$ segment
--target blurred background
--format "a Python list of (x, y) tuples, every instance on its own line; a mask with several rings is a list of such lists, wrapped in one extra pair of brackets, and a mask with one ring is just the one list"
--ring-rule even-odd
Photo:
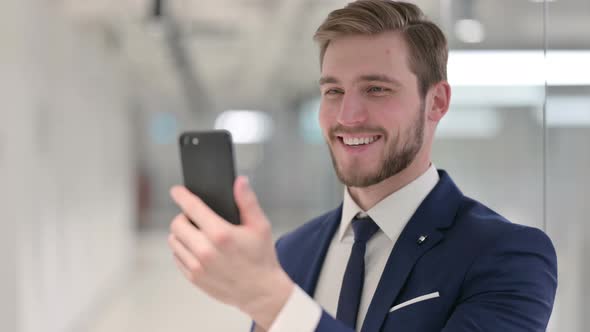
[[(319, 63), (318, 52), (311, 35), (327, 14), (349, 1), (329, 0), (55, 0), (3, 0), (0, 12), (0, 87), (2, 104), (0, 108), (0, 332), (247, 331), (249, 319), (236, 310), (214, 302), (181, 278), (165, 245), (169, 222), (178, 211), (168, 196), (169, 187), (182, 182), (176, 137), (183, 130), (227, 128), (235, 135), (238, 172), (249, 176), (277, 237), (340, 203), (343, 189), (335, 176), (317, 124)], [(415, 1), (446, 33), (450, 43), (449, 79), (454, 91), (451, 110), (439, 126), (432, 159), (437, 167), (447, 170), (465, 194), (480, 200), (513, 221), (545, 229), (556, 245), (559, 263), (559, 290), (548, 331), (587, 331), (590, 324), (590, 289), (583, 281), (590, 277), (590, 224), (590, 0), (423, 0)]]

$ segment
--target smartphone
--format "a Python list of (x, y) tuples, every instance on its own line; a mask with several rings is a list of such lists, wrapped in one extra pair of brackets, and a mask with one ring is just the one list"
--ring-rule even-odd
[(181, 164), (185, 187), (202, 200), (214, 211), (223, 218), (233, 224), (240, 225), (239, 211), (234, 199), (233, 187), (236, 176), (234, 162), (233, 144), (230, 132), (223, 130), (213, 130), (211, 131), (194, 131), (182, 133), (179, 137)]

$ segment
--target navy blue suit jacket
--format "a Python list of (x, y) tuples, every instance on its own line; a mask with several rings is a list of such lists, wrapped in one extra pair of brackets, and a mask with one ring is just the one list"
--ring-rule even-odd
[[(430, 332), (439, 331), (452, 332), (499, 331), (503, 332), (526, 331), (545, 331), (552, 310), (557, 284), (557, 270), (556, 253), (549, 238), (541, 230), (512, 223), (480, 203), (463, 195), (445, 171), (439, 170), (440, 180), (421, 204), (400, 235), (389, 257), (362, 327), (362, 332), (388, 331)], [(314, 219), (277, 241), (277, 252), (282, 266), (295, 283), (312, 296), (331, 240), (338, 228), (343, 206)], [(346, 327), (324, 311), (316, 332), (353, 332)], [(438, 291), (440, 297), (418, 302), (390, 312), (390, 308), (411, 299)], [(419, 245), (418, 237), (427, 234), (427, 239)]]

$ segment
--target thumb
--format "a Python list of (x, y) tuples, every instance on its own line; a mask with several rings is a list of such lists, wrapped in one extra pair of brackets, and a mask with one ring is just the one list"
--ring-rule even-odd
[(236, 178), (234, 186), (234, 195), (240, 214), (240, 218), (243, 225), (252, 226), (261, 226), (268, 222), (265, 215), (260, 206), (256, 195), (250, 186), (248, 178), (244, 176), (240, 176)]

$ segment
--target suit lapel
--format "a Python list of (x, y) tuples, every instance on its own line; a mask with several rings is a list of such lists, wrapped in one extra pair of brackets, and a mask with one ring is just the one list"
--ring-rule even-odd
[[(459, 206), (462, 194), (444, 170), (439, 170), (440, 180), (423, 202), (409, 221), (396, 242), (389, 257), (369, 308), (362, 327), (362, 332), (371, 332), (379, 330), (386, 316), (418, 259), (443, 239), (444, 235), (443, 230), (451, 226), (454, 221), (454, 217)], [(420, 237), (425, 235), (426, 239)]]
[(301, 261), (304, 262), (309, 262), (309, 266), (300, 266), (298, 270), (304, 273), (301, 277), (300, 287), (309, 295), (313, 297), (318, 279), (328, 248), (340, 222), (342, 210), (342, 206), (339, 207), (328, 214), (317, 231), (313, 233), (307, 238), (303, 247), (303, 257), (307, 257), (310, 259)]

